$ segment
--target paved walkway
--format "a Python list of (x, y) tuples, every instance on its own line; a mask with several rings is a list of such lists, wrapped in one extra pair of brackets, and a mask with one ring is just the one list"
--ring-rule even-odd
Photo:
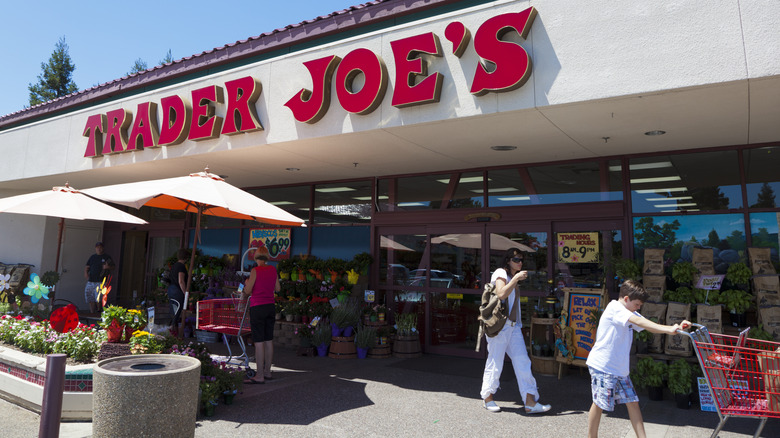
[[(552, 376), (536, 376), (543, 402), (552, 404), (552, 411), (542, 416), (527, 415), (517, 401), (519, 397), (511, 368), (505, 366), (502, 387), (495, 398), (503, 411), (494, 415), (484, 410), (478, 397), (483, 361), (428, 355), (413, 359), (387, 359), (341, 360), (326, 358), (297, 356), (293, 350), (278, 348), (273, 371), (275, 379), (263, 385), (247, 385), (231, 406), (218, 405), (215, 417), (198, 419), (196, 437), (252, 437), (261, 436), (316, 437), (355, 436), (471, 437), (480, 435), (514, 437), (580, 437), (586, 435), (590, 393), (588, 375), (574, 367), (560, 380)], [(689, 410), (677, 409), (668, 392), (664, 401), (652, 402), (641, 392), (640, 402), (649, 437), (708, 437), (718, 423), (717, 414), (693, 408)], [(39, 420), (38, 415), (0, 400), (0, 437), (36, 437)], [(614, 414), (603, 416), (600, 437), (634, 437), (625, 407), (619, 406)], [(729, 419), (721, 438), (752, 436), (758, 424), (757, 419)], [(87, 437), (91, 435), (91, 423), (62, 423), (60, 436), (66, 438)], [(770, 419), (761, 437), (780, 437), (780, 419)]]

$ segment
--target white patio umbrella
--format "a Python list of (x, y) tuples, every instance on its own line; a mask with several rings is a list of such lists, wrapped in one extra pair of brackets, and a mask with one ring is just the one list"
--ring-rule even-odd
[[(477, 233), (471, 234), (447, 234), (432, 238), (431, 243), (437, 244), (446, 243), (455, 246), (465, 248), (482, 248), (482, 234)], [(511, 248), (515, 248), (525, 252), (536, 252), (533, 248), (518, 242), (512, 240), (499, 234), (490, 233), (490, 250), (507, 250)]]
[(139, 224), (147, 224), (147, 222), (88, 196), (78, 190), (71, 188), (67, 182), (64, 187), (54, 187), (50, 190), (15, 196), (0, 199), (0, 213), (12, 213), (48, 216), (61, 218), (59, 225), (58, 241), (55, 266), (55, 271), (58, 271), (65, 219), (84, 220), (88, 219)]
[(304, 226), (304, 221), (294, 215), (224, 181), (224, 179), (211, 173), (207, 167), (204, 172), (193, 173), (187, 176), (98, 187), (84, 190), (84, 192), (99, 199), (136, 208), (143, 206), (185, 211), (197, 214), (194, 240), (186, 289), (190, 289), (192, 277), (192, 269), (200, 233), (201, 214), (229, 218), (253, 220), (270, 224), (289, 226)]

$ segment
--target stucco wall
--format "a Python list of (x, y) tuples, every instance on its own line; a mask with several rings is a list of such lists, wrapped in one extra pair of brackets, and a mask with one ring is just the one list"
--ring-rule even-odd
[[(780, 18), (780, 2), (771, 0), (740, 2), (731, 0), (629, 1), (619, 2), (602, 0), (578, 1), (539, 0), (535, 1), (502, 1), (456, 12), (270, 60), (144, 94), (68, 114), (0, 133), (0, 181), (109, 168), (168, 158), (188, 157), (267, 144), (277, 144), (451, 119), (609, 99), (621, 96), (691, 88), (780, 75), (780, 34), (775, 27)], [(263, 84), (263, 91), (257, 103), (257, 111), (265, 130), (246, 135), (220, 137), (216, 139), (114, 155), (97, 159), (83, 158), (87, 140), (82, 136), (88, 116), (123, 107), (134, 112), (138, 103), (158, 100), (173, 93), (186, 98), (191, 90), (210, 85), (223, 85), (225, 81), (251, 75)], [(328, 113), (317, 124), (297, 123), (284, 103), (302, 88), (311, 88), (310, 78), (302, 62), (332, 54), (343, 56), (358, 47), (369, 48), (387, 63), (390, 84), (380, 109), (362, 117), (347, 114), (333, 97)], [(444, 37), (444, 28), (453, 21), (462, 21), (473, 34), (486, 19), (502, 13), (520, 11), (533, 5), (539, 12), (528, 39), (520, 42), (533, 59), (533, 74), (525, 86), (509, 93), (494, 93), (476, 98), (468, 92), (478, 58), (473, 48), (459, 58), (451, 55), (451, 45)], [(432, 59), (428, 73), (441, 72), (445, 80), (440, 103), (402, 109), (390, 106), (395, 68), (390, 41), (430, 31), (440, 36), (445, 56)], [(224, 117), (225, 106), (219, 105), (216, 114)]]

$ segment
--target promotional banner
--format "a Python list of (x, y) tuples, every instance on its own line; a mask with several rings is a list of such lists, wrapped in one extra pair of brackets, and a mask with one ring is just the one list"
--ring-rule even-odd
[(557, 233), (558, 257), (558, 262), (567, 263), (598, 263), (599, 243), (598, 232), (591, 232), (581, 233)]
[[(291, 228), (261, 228), (259, 229), (251, 229), (249, 235), (249, 248), (264, 247), (268, 248), (271, 257), (271, 261), (276, 261), (290, 258), (291, 237)], [(254, 255), (253, 252), (250, 257)]]

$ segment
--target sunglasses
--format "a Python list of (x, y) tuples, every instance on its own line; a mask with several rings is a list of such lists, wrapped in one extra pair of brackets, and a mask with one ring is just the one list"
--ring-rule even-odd
[(514, 257), (510, 259), (510, 260), (515, 263), (519, 263), (523, 262), (523, 258), (521, 257)]

